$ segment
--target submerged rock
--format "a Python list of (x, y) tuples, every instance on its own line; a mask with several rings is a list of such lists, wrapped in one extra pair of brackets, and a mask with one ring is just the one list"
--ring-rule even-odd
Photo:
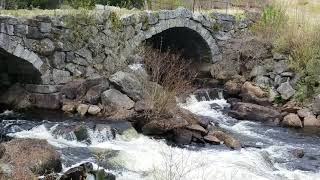
[(294, 155), (292, 156), (295, 156), (297, 158), (303, 158), (304, 156), (304, 150), (302, 149), (295, 149), (290, 152)]

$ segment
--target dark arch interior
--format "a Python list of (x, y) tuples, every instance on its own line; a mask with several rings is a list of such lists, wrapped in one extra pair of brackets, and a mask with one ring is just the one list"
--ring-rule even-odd
[(154, 48), (161, 49), (161, 51), (169, 51), (174, 53), (178, 52), (182, 54), (185, 58), (190, 59), (197, 63), (206, 62), (208, 63), (211, 62), (211, 52), (209, 47), (205, 40), (195, 31), (188, 28), (182, 27), (175, 28), (171, 28), (160, 33), (155, 35), (146, 41), (150, 45)]
[(0, 49), (0, 91), (6, 89), (12, 85), (18, 82), (21, 83), (32, 83), (36, 84), (41, 83), (41, 75), (39, 71), (30, 63), (27, 61), (12, 55)]

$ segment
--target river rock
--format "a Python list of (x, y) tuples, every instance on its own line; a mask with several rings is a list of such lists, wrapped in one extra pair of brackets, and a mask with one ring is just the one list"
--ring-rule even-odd
[(292, 100), (290, 101), (289, 101), (281, 107), (281, 111), (284, 112), (290, 113), (294, 113), (294, 114), (298, 112), (301, 108), (300, 106), (296, 101)]
[(255, 104), (238, 102), (240, 103), (236, 103), (230, 108), (232, 109), (229, 114), (233, 117), (238, 119), (245, 120), (264, 121), (271, 120), (275, 120), (278, 118), (280, 118), (280, 112), (276, 110), (271, 107), (263, 106)]
[(221, 143), (221, 140), (220, 140), (215, 136), (211, 134), (207, 134), (209, 135), (204, 136), (204, 139), (205, 141), (210, 143), (213, 144), (217, 145)]
[(69, 103), (65, 103), (62, 107), (62, 111), (66, 112), (67, 113), (73, 113), (76, 109), (76, 104), (71, 102)]
[(186, 130), (187, 129), (194, 131), (200, 132), (202, 134), (207, 134), (207, 130), (205, 129), (201, 126), (197, 124), (194, 124), (186, 126)]
[(53, 147), (45, 140), (31, 139), (15, 139), (5, 143), (4, 144), (6, 150), (2, 159), (0, 160), (12, 166), (12, 174), (15, 179), (38, 179), (35, 177), (42, 175), (52, 172), (59, 172), (62, 170), (62, 166), (60, 157), (59, 153), (55, 151)]
[(88, 173), (93, 172), (93, 165), (91, 163), (87, 162), (88, 163), (84, 163), (76, 167), (74, 167), (68, 170), (61, 176), (60, 180), (78, 180), (87, 179), (88, 175)]
[(290, 152), (294, 155), (292, 156), (295, 156), (297, 158), (303, 158), (304, 156), (304, 150), (302, 149), (295, 149)]
[(241, 92), (241, 88), (242, 84), (231, 80), (229, 81), (226, 83), (225, 82), (224, 88), (229, 95), (237, 95)]
[(314, 115), (311, 111), (310, 109), (306, 108), (301, 108), (303, 109), (299, 109), (297, 112), (297, 114), (298, 114), (300, 118), (304, 118), (309, 116), (313, 116)]
[(299, 117), (298, 115), (291, 113), (287, 115), (286, 115), (281, 123), (282, 123), (283, 126), (288, 127), (301, 128), (303, 127), (302, 122)]
[(320, 120), (318, 119), (313, 115), (310, 115), (305, 117), (303, 123), (305, 128), (306, 127), (320, 127)]
[(277, 89), (277, 90), (281, 95), (281, 97), (285, 100), (287, 100), (291, 98), (295, 94), (295, 90), (294, 90), (289, 82), (284, 82), (286, 83), (282, 83)]
[(241, 145), (239, 141), (234, 138), (230, 135), (225, 133), (226, 132), (218, 131), (213, 131), (215, 132), (210, 132), (209, 135), (212, 136), (213, 136), (217, 137), (220, 141), (223, 141), (225, 145), (232, 149), (240, 149), (241, 147)]
[(120, 71), (111, 76), (110, 81), (120, 87), (121, 91), (125, 92), (129, 97), (135, 101), (141, 100), (143, 97), (143, 88), (141, 83), (137, 78), (135, 75), (128, 73)]
[(168, 119), (164, 119), (154, 120), (148, 123), (142, 127), (142, 132), (147, 135), (157, 135), (162, 134), (168, 131), (173, 129), (186, 127), (188, 124), (188, 123), (185, 119), (179, 118), (172, 118)]
[(105, 82), (95, 86), (91, 87), (87, 92), (85, 97), (87, 102), (91, 104), (97, 105), (100, 100), (101, 94), (101, 93), (105, 91), (109, 88), (109, 83), (110, 82), (106, 81)]
[(71, 82), (70, 82), (64, 85), (61, 90), (62, 94), (66, 96), (66, 98), (70, 99), (74, 99), (76, 98), (78, 93), (78, 89), (80, 88), (81, 84), (85, 83), (84, 82), (84, 80), (76, 80)]
[(252, 70), (250, 74), (250, 78), (253, 78), (259, 76), (263, 76), (267, 74), (266, 69), (265, 67), (261, 66), (255, 66)]
[(254, 86), (253, 84), (249, 82), (245, 82), (242, 87), (241, 89), (241, 93), (244, 94), (248, 94), (252, 96), (255, 96), (259, 98), (265, 97), (266, 93), (259, 87), (258, 86)]
[(114, 89), (110, 89), (104, 92), (103, 92), (101, 96), (102, 104), (107, 107), (113, 107), (117, 109), (124, 109), (128, 110), (133, 108), (134, 107), (134, 103), (127, 95), (123, 94), (119, 91)]
[(55, 110), (60, 109), (61, 105), (61, 93), (44, 94), (34, 93), (32, 95), (33, 101), (33, 105), (38, 108), (44, 109), (48, 109)]
[[(181, 145), (186, 145), (191, 143), (194, 136), (199, 136), (194, 134), (198, 134), (197, 133), (193, 132), (190, 130), (185, 129), (181, 128), (183, 129), (174, 129), (173, 132), (173, 140), (176, 144)], [(200, 136), (201, 138), (201, 135)]]
[(0, 103), (12, 106), (17, 109), (24, 109), (31, 108), (32, 106), (31, 98), (31, 94), (28, 92), (23, 88), (22, 88), (20, 84), (16, 84), (12, 86), (4, 93), (0, 95)]
[(78, 104), (77, 111), (81, 116), (83, 116), (88, 112), (89, 106), (90, 105), (84, 104), (80, 104), (79, 106)]
[(100, 113), (101, 112), (101, 108), (99, 106), (95, 105), (90, 105), (89, 110), (88, 108), (88, 113), (91, 115), (96, 115)]
[(151, 111), (153, 108), (153, 103), (146, 102), (145, 100), (139, 100), (141, 101), (137, 101), (134, 106), (134, 110), (137, 112), (141, 113), (142, 112)]
[(313, 101), (312, 106), (312, 110), (316, 115), (320, 115), (320, 94), (316, 96)]

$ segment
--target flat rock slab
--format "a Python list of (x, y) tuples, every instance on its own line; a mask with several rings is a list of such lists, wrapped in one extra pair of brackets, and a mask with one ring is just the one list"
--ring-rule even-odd
[(25, 87), (26, 90), (31, 93), (32, 93), (49, 94), (58, 92), (60, 91), (62, 86), (60, 85), (44, 85), (30, 84), (26, 84)]

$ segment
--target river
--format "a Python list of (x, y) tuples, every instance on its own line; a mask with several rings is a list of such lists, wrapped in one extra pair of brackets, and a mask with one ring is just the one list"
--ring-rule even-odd
[[(90, 142), (77, 142), (74, 138), (63, 135), (58, 136), (53, 132), (62, 124), (66, 126), (75, 121), (74, 119), (55, 120), (31, 121), (34, 119), (19, 119), (22, 117), (11, 111), (6, 111), (0, 115), (1, 119), (1, 130), (5, 130), (8, 136), (19, 138), (34, 138), (45, 139), (57, 149), (62, 155), (64, 171), (73, 166), (82, 162), (94, 162), (97, 168), (103, 168), (115, 174), (119, 180), (138, 180), (142, 179), (163, 180), (169, 179), (176, 180), (297, 180), (315, 180), (320, 179), (320, 132), (316, 130), (298, 130), (283, 128), (271, 123), (267, 123), (244, 121), (239, 121), (226, 115), (222, 109), (228, 108), (229, 104), (223, 99), (204, 101), (197, 101), (192, 95), (185, 103), (179, 105), (198, 115), (210, 118), (213, 123), (233, 134), (246, 147), (239, 150), (231, 150), (222, 145), (208, 145), (202, 146), (190, 145), (183, 148), (170, 146), (165, 140), (151, 138), (129, 130), (120, 134), (116, 131), (116, 136), (113, 140), (113, 133), (108, 129), (102, 132), (90, 129), (90, 125), (95, 123), (86, 121), (89, 130)], [(305, 154), (304, 158), (298, 158), (292, 155), (291, 151), (295, 149), (303, 149)], [(102, 152), (108, 159), (103, 159), (93, 155), (92, 152)], [(116, 125), (114, 126), (122, 126), (120, 122)]]

